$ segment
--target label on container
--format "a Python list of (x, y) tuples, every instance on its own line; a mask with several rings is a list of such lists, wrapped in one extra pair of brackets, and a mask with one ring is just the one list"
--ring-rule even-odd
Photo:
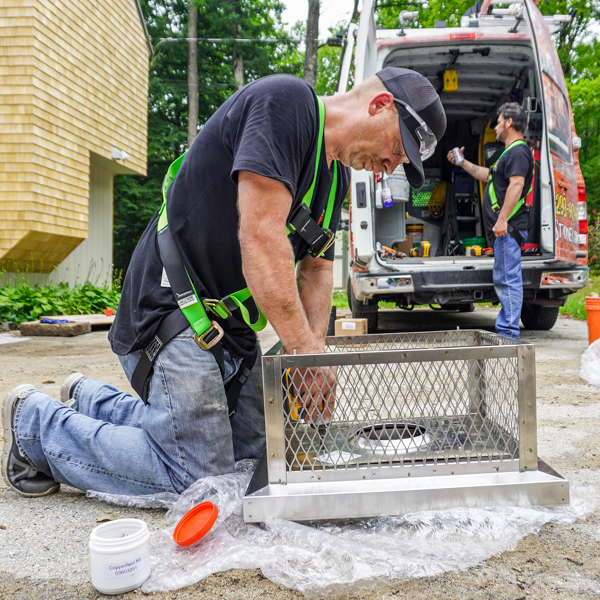
[(105, 577), (108, 579), (113, 579), (134, 574), (144, 568), (144, 555), (117, 563), (105, 564)]
[(356, 330), (356, 323), (354, 322), (342, 322), (341, 327), (344, 330)]

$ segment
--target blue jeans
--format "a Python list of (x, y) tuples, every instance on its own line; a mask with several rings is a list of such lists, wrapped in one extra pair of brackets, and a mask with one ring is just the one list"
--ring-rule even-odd
[[(199, 348), (193, 338), (193, 331), (189, 328), (169, 342), (156, 359), (150, 384), (148, 404), (107, 384), (86, 378), (79, 381), (74, 391), (75, 405), (71, 408), (37, 390), (19, 402), (15, 414), (15, 432), (18, 445), (22, 452), (35, 467), (58, 481), (80, 489), (127, 495), (140, 495), (167, 491), (181, 493), (199, 478), (233, 472), (235, 461), (245, 458), (258, 458), (264, 450), (265, 438), (260, 349), (256, 363), (240, 394), (237, 412), (230, 421), (220, 369), (212, 354)], [(142, 351), (119, 358), (129, 380)], [(239, 360), (233, 360), (226, 351), (225, 370), (226, 381), (239, 369)]]
[[(494, 245), (494, 254), (493, 281), (495, 290), (501, 305), (501, 309), (494, 324), (497, 333), (518, 341), (520, 337), (519, 323), (523, 301), (523, 288), (521, 262), (521, 249), (519, 245), (511, 235), (507, 233), (503, 236), (495, 238)], [(528, 231), (518, 231), (526, 239)]]

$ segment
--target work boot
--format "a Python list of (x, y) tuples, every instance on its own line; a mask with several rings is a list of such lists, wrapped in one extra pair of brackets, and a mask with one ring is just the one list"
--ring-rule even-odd
[(80, 373), (73, 373), (66, 378), (61, 387), (60, 394), (60, 400), (67, 406), (72, 408), (74, 404), (75, 400), (73, 397), (73, 392), (76, 386), (83, 377), (84, 379), (84, 375)]
[(57, 492), (60, 488), (60, 484), (32, 466), (21, 453), (17, 445), (14, 430), (14, 417), (17, 405), (24, 393), (31, 390), (37, 390), (34, 386), (27, 384), (22, 384), (10, 391), (4, 401), (2, 414), (3, 420), (4, 444), (1, 465), (1, 469), (3, 477), (8, 486), (21, 495), (27, 497), (36, 497), (49, 495)]

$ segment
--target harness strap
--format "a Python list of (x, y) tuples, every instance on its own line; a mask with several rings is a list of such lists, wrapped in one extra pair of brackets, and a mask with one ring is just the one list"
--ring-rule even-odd
[[(158, 356), (170, 340), (179, 334), (189, 326), (189, 322), (180, 309), (176, 310), (164, 318), (152, 342), (144, 349), (132, 375), (131, 382), (132, 387), (144, 402), (148, 404), (149, 386), (154, 364)], [(228, 408), (229, 418), (236, 414), (239, 396), (242, 388), (249, 376), (255, 364), (258, 352), (254, 353), (244, 358), (237, 372), (225, 386)], [(224, 373), (224, 354), (222, 346), (218, 344), (210, 350), (218, 364), (222, 377)]]
[(180, 333), (189, 326), (189, 322), (180, 310), (176, 310), (163, 319), (153, 339), (147, 347), (143, 350), (139, 361), (132, 375), (131, 382), (132, 387), (144, 402), (147, 403), (150, 378), (154, 363), (159, 353), (171, 339)]
[(288, 237), (296, 233), (309, 245), (311, 255), (315, 257), (321, 256), (335, 242), (335, 236), (329, 229), (337, 192), (338, 161), (333, 161), (333, 180), (329, 194), (323, 224), (318, 224), (312, 217), (310, 211), (318, 179), (321, 157), (325, 117), (325, 107), (322, 99), (317, 97), (319, 121), (319, 127), (317, 143), (317, 149), (313, 179), (310, 187), (304, 196), (298, 208), (289, 218), (286, 225), (286, 230)]
[[(489, 193), (492, 210), (495, 212), (499, 212), (500, 208), (494, 186), (493, 181), (493, 171), (500, 160), (510, 149), (519, 145), (523, 145), (527, 146), (527, 143), (523, 140), (517, 140), (508, 146), (502, 153), (492, 166), (490, 167), (488, 180), (489, 182)], [(533, 188), (533, 179), (529, 190), (521, 197), (513, 209), (507, 220), (510, 220), (520, 209), (524, 205), (525, 199), (532, 190)]]
[(256, 361), (258, 353), (256, 350), (254, 353), (244, 358), (237, 372), (225, 387), (230, 418), (236, 415), (239, 396), (242, 388), (250, 375)]

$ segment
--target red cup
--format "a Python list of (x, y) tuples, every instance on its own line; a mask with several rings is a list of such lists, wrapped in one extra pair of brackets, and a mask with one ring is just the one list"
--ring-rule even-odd
[(104, 314), (108, 317), (113, 315), (114, 310), (112, 309), (104, 309)]

